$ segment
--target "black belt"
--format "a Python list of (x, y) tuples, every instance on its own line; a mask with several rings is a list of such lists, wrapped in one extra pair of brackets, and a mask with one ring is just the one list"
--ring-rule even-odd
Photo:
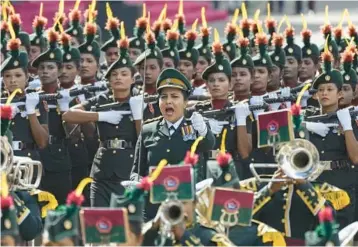
[(326, 169), (324, 170), (345, 170), (354, 169), (354, 165), (353, 165), (347, 160), (337, 160), (333, 161), (320, 161), (326, 163)]
[(111, 140), (102, 141), (101, 146), (106, 148), (113, 149), (132, 149), (134, 146), (132, 142), (130, 141), (115, 139)]
[(63, 137), (58, 137), (51, 135), (49, 135), (48, 143), (50, 144), (54, 144), (57, 143), (57, 144), (65, 141), (65, 138)]
[(34, 143), (25, 143), (21, 141), (12, 141), (12, 147), (14, 151), (29, 149), (34, 149), (36, 148), (36, 144)]

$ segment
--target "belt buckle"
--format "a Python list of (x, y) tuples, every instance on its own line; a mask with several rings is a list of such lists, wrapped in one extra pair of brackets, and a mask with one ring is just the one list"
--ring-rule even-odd
[(53, 136), (51, 135), (49, 135), (48, 143), (51, 144), (53, 144)]
[(124, 147), (125, 145), (124, 140), (120, 140), (116, 139), (111, 141), (111, 146), (114, 148), (119, 149), (123, 149), (126, 147)]
[(323, 169), (324, 171), (328, 170), (332, 170), (331, 165), (332, 162), (330, 161), (320, 161), (320, 162), (324, 168)]
[(23, 143), (20, 141), (12, 141), (12, 146), (13, 150), (22, 150), (23, 148)]
[(217, 156), (219, 152), (219, 150), (210, 150), (209, 153), (209, 159), (212, 160), (216, 159)]

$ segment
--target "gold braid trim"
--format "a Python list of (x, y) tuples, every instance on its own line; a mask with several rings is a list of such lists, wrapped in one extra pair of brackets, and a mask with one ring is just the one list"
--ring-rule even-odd
[(347, 192), (337, 187), (331, 185), (327, 183), (325, 183), (321, 185), (315, 185), (315, 190), (328, 201), (331, 202), (335, 210), (340, 210), (344, 208), (350, 204), (350, 198)]

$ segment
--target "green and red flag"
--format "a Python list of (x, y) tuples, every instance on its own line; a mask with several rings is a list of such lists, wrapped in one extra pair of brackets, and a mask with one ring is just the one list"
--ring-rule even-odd
[(258, 115), (257, 125), (258, 131), (258, 146), (259, 148), (263, 147), (272, 146), (276, 144), (288, 142), (294, 140), (294, 133), (292, 121), (292, 115), (290, 109), (284, 109), (282, 110), (265, 112)]
[(110, 243), (123, 244), (128, 241), (128, 234), (129, 226), (127, 210), (126, 208), (85, 208), (80, 211), (80, 216), (83, 238), (86, 244), (106, 244)]
[[(175, 198), (181, 201), (190, 201), (194, 200), (194, 192), (195, 194), (194, 185), (193, 167), (187, 166), (176, 165), (174, 166), (168, 166), (163, 168), (160, 174), (153, 182), (150, 192), (150, 199), (151, 203), (156, 204), (164, 202), (168, 197), (175, 196)], [(155, 167), (151, 167), (150, 169), (151, 173)]]
[(208, 218), (215, 222), (218, 222), (225, 227), (231, 227), (237, 225), (250, 226), (251, 224), (253, 207), (254, 205), (254, 193), (228, 188), (221, 188), (217, 187), (214, 190), (210, 199), (210, 204), (208, 212)]

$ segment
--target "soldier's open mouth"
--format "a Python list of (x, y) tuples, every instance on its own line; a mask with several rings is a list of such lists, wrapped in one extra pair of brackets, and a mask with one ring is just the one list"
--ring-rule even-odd
[(167, 115), (172, 115), (174, 113), (174, 109), (171, 107), (169, 107), (165, 109), (166, 116)]

